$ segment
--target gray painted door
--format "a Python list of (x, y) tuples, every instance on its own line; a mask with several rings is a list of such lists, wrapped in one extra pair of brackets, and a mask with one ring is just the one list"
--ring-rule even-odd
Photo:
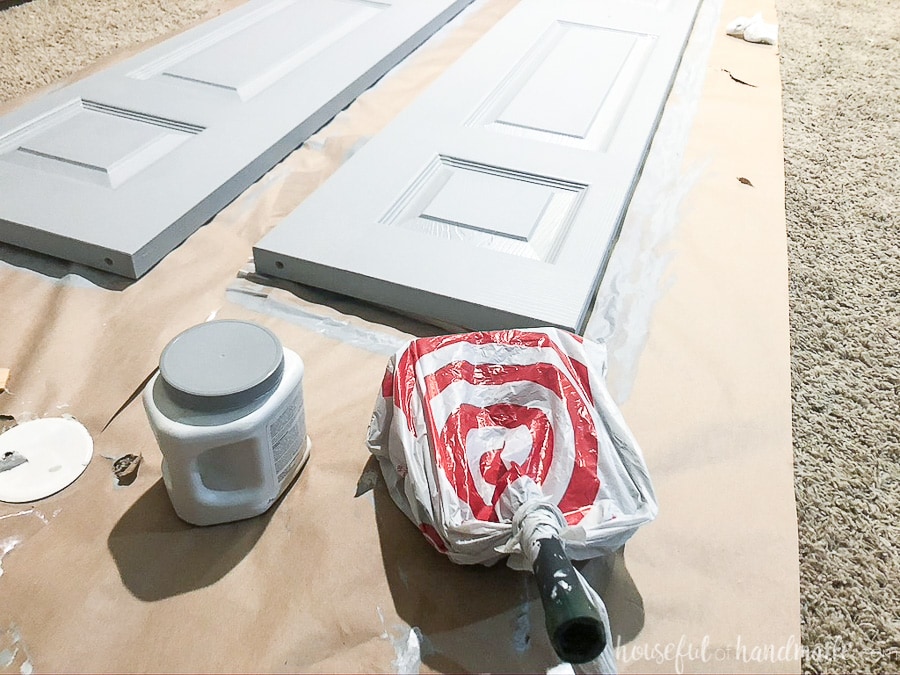
[(361, 93), (472, 0), (252, 0), (241, 7), (88, 78), (50, 94), (0, 119), (0, 240), (137, 279), (225, 205)]
[(645, 157), (695, 17), (699, 0), (622, 1), (574, 0), (524, 0), (408, 108), (259, 243), (253, 252), (260, 272), (332, 290), (444, 323), (471, 329), (548, 325), (581, 330)]

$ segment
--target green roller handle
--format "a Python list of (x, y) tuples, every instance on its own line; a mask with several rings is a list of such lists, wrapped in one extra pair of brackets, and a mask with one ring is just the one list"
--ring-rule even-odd
[(597, 658), (606, 646), (606, 635), (604, 625), (597, 608), (588, 596), (558, 537), (538, 539), (540, 548), (533, 565), (533, 570), (538, 586), (544, 610), (547, 630), (551, 643), (558, 656), (566, 662), (575, 664), (588, 662)]

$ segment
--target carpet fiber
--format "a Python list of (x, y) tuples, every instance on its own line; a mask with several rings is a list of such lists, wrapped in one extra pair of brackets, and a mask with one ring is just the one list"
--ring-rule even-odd
[(211, 0), (153, 0), (136, 2), (131, 0), (34, 0), (5, 9), (0, 20), (0, 52), (2, 59), (0, 70), (0, 101), (9, 99), (72, 74), (115, 50), (127, 48), (158, 37), (204, 17), (215, 3)]
[[(810, 651), (803, 661), (805, 672), (900, 672), (900, 431), (900, 232), (898, 228), (900, 121), (900, 5), (897, 0), (874, 4), (861, 0), (781, 0), (780, 17), (784, 115), (787, 222), (789, 239), (795, 477), (800, 536), (803, 643)], [(166, 34), (209, 14), (216, 0), (35, 0), (0, 11), (0, 102), (65, 77), (108, 54)]]
[(803, 642), (812, 651), (803, 664), (807, 672), (900, 672), (900, 387), (900, 232), (898, 220), (900, 119), (900, 4), (895, 0), (875, 5), (863, 0), (781, 0), (780, 8), (787, 216), (789, 245), (795, 486), (799, 523)]

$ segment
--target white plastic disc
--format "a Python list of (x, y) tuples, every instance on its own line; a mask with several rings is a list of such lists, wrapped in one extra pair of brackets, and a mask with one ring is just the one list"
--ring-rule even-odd
[(44, 418), (25, 422), (0, 435), (0, 458), (10, 452), (16, 452), (28, 461), (5, 471), (0, 471), (0, 501), (14, 503), (30, 502), (45, 498), (67, 487), (81, 475), (91, 460), (94, 442), (85, 427), (73, 419), (59, 418)]

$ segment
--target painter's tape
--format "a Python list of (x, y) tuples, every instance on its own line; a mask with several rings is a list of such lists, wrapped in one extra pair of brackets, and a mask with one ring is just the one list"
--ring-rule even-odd
[(0, 458), (12, 452), (19, 455), (27, 461), (0, 473), (0, 501), (14, 503), (30, 502), (44, 498), (62, 490), (76, 480), (84, 471), (91, 459), (93, 451), (93, 441), (85, 427), (75, 420), (68, 418), (45, 418), (25, 422), (0, 435)]

